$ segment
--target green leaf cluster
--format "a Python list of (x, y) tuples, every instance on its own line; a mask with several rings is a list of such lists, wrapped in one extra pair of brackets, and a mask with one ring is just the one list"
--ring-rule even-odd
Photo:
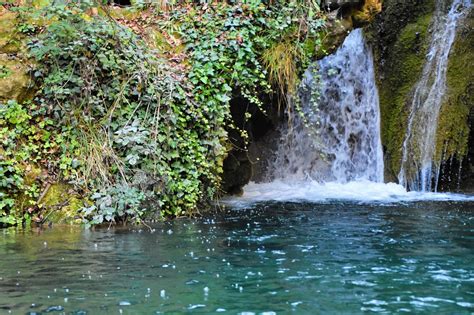
[[(151, 216), (177, 216), (196, 210), (199, 203), (211, 197), (208, 187), (218, 184), (218, 171), (225, 152), (220, 142), (225, 136), (224, 129), (211, 120), (213, 109), (198, 103), (190, 96), (192, 89), (185, 79), (185, 74), (176, 71), (168, 61), (158, 58), (156, 53), (148, 48), (143, 41), (128, 29), (105, 17), (98, 16), (90, 20), (84, 18), (77, 7), (70, 6), (61, 8), (60, 14), (54, 11), (55, 20), (47, 28), (45, 33), (37, 37), (28, 47), (39, 65), (34, 75), (41, 86), (36, 98), (37, 102), (62, 130), (69, 145), (67, 152), (62, 158), (60, 167), (65, 170), (63, 177), (77, 185), (84, 186), (95, 205), (84, 211), (84, 217), (94, 223), (123, 219), (125, 213), (128, 219), (137, 220)], [(79, 172), (69, 173), (74, 162), (79, 168)]]
[[(0, 166), (0, 179), (8, 191), (21, 191), (26, 176), (18, 161), (25, 157), (43, 168), (46, 163), (56, 176), (55, 180), (68, 182), (85, 197), (81, 215), (86, 222), (93, 224), (122, 220), (131, 221), (192, 214), (218, 194), (222, 165), (229, 146), (227, 130), (234, 128), (230, 113), (229, 99), (240, 94), (261, 108), (261, 94), (275, 94), (273, 78), (269, 73), (275, 73), (286, 67), (273, 63), (265, 63), (265, 59), (277, 45), (281, 52), (281, 42), (292, 46), (292, 71), (301, 73), (313, 56), (319, 41), (319, 30), (325, 23), (316, 3), (294, 1), (269, 4), (257, 0), (232, 5), (221, 3), (198, 5), (178, 5), (173, 11), (164, 13), (156, 12), (157, 25), (163, 33), (171, 32), (185, 44), (185, 65), (162, 57), (162, 52), (152, 50), (142, 38), (107, 15), (89, 15), (86, 2), (50, 5), (40, 14), (48, 23), (28, 44), (29, 51), (37, 66), (33, 74), (38, 87), (34, 101), (24, 105), (9, 103), (1, 121), (13, 135), (3, 136), (13, 142), (38, 137), (22, 150), (13, 145), (10, 151), (16, 153)], [(0, 218), (19, 217), (14, 210), (18, 198), (8, 193)], [(24, 132), (32, 126), (37, 129)], [(276, 76), (287, 80), (288, 76)], [(39, 195), (38, 188), (33, 193)]]
[(60, 146), (63, 139), (56, 131), (53, 120), (43, 116), (44, 112), (35, 104), (28, 102), (21, 104), (14, 101), (9, 101), (4, 104), (0, 104), (0, 147), (0, 225), (21, 223), (30, 220), (37, 199), (39, 195), (40, 183), (29, 177), (32, 172), (31, 168), (47, 159), (51, 161), (49, 166), (53, 166), (60, 156)]

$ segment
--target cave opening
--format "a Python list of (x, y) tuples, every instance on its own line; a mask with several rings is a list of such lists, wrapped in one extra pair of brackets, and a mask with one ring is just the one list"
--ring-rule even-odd
[(113, 4), (121, 6), (130, 6), (131, 4), (131, 0), (113, 0)]

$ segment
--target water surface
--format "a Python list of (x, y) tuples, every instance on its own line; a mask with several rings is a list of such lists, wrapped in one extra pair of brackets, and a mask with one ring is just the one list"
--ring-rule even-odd
[(250, 209), (229, 210), (197, 219), (182, 219), (155, 225), (153, 233), (144, 227), (87, 230), (76, 227), (57, 227), (24, 231), (12, 229), (0, 230), (0, 313), (24, 314), (28, 312), (79, 314), (100, 314), (215, 313), (225, 312), (231, 314), (250, 312), (257, 314), (322, 314), (395, 313), (412, 312), (430, 314), (471, 314), (474, 310), (474, 201), (405, 202), (377, 204), (330, 201), (317, 203), (267, 203), (254, 206)]

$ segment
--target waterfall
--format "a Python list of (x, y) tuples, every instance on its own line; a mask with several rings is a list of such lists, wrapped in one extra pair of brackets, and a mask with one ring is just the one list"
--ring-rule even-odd
[(314, 180), (320, 182), (332, 182), (345, 183), (358, 180), (367, 180), (375, 182), (383, 182), (383, 157), (380, 136), (380, 119), (378, 94), (376, 86), (372, 53), (366, 43), (361, 28), (350, 33), (343, 44), (335, 54), (328, 56), (306, 71), (300, 90), (300, 106), (304, 119), (295, 114), (294, 122), (284, 128), (275, 159), (270, 163), (267, 176), (268, 180)]
[(432, 37), (421, 78), (414, 88), (413, 97), (410, 107), (407, 130), (403, 143), (402, 152), (401, 168), (398, 176), (399, 182), (409, 190), (424, 191), (436, 190), (439, 173), (440, 161), (435, 161), (436, 139), (437, 123), (440, 109), (446, 89), (446, 76), (449, 53), (455, 38), (458, 22), (471, 5), (471, 0), (454, 0), (447, 14), (444, 9), (444, 1), (438, 0), (434, 17)]
[(243, 188), (243, 196), (227, 199), (225, 203), (234, 207), (246, 207), (257, 202), (276, 201), (284, 202), (297, 201), (324, 202), (335, 199), (340, 200), (364, 202), (387, 202), (427, 200), (474, 200), (474, 197), (452, 194), (408, 191), (401, 185), (383, 182), (383, 158), (380, 134), (380, 124), (379, 101), (376, 87), (372, 54), (364, 39), (362, 30), (353, 30), (335, 54), (329, 56), (309, 68), (304, 75), (300, 91), (300, 102), (298, 108), (304, 115), (293, 114), (289, 117), (295, 117), (282, 130), (278, 148), (269, 163), (265, 181), (257, 183), (251, 182)]

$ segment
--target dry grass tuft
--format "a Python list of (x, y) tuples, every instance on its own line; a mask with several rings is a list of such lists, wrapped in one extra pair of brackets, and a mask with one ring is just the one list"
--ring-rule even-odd
[(297, 61), (300, 60), (303, 55), (302, 48), (286, 40), (281, 42), (280, 42), (273, 45), (263, 53), (262, 60), (268, 72), (271, 82), (279, 87), (282, 95), (289, 94), (293, 94), (296, 90), (298, 79), (298, 72)]
[(114, 185), (114, 179), (109, 170), (115, 168), (125, 182), (125, 165), (112, 146), (112, 140), (109, 136), (107, 130), (100, 127), (90, 125), (81, 129), (81, 137), (80, 142), (82, 146), (80, 154), (84, 162), (85, 169), (82, 175), (84, 182), (89, 182), (93, 180), (99, 181), (105, 185)]

